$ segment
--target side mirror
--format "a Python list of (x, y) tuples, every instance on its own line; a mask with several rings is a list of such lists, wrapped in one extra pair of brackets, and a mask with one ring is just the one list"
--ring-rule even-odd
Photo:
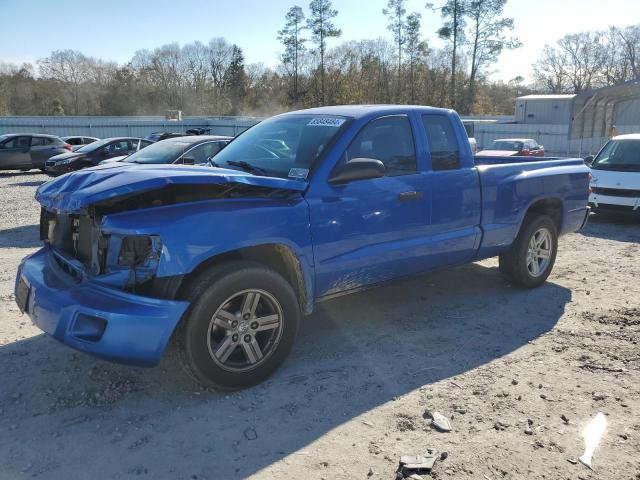
[(349, 161), (343, 165), (335, 169), (332, 173), (329, 179), (329, 183), (335, 184), (351, 182), (351, 181), (367, 179), (379, 178), (384, 176), (386, 170), (384, 165), (380, 160), (365, 158), (356, 158)]
[(584, 156), (584, 161), (586, 165), (591, 166), (593, 162), (594, 158), (594, 156), (593, 155), (589, 155), (585, 157)]
[(195, 158), (186, 156), (188, 157), (182, 157), (182, 163), (185, 165), (195, 165)]

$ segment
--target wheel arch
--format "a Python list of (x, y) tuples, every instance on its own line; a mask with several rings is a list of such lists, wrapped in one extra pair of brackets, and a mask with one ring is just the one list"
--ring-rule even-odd
[(559, 236), (562, 229), (563, 218), (564, 216), (563, 204), (561, 199), (557, 197), (546, 197), (537, 199), (531, 203), (525, 211), (522, 217), (518, 231), (521, 230), (527, 217), (536, 214), (549, 216), (556, 227), (557, 233)]
[(307, 267), (291, 247), (278, 243), (270, 243), (245, 247), (217, 254), (201, 262), (189, 273), (183, 277), (177, 289), (176, 298), (184, 298), (186, 289), (188, 289), (191, 282), (199, 276), (202, 272), (230, 261), (246, 260), (258, 263), (274, 270), (284, 277), (291, 285), (299, 300), (300, 307), (305, 314), (310, 314), (313, 309), (313, 295), (312, 276)]

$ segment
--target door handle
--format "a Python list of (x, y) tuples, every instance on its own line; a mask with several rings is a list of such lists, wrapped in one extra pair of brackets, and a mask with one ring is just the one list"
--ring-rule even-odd
[(407, 191), (399, 194), (399, 200), (401, 201), (405, 201), (418, 199), (422, 197), (422, 193), (421, 192), (413, 191)]

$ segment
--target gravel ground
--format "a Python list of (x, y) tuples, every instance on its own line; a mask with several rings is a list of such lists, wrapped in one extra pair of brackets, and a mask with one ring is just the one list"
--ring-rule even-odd
[[(223, 478), (394, 479), (400, 455), (424, 453), (430, 447), (449, 455), (436, 463), (430, 477), (442, 479), (640, 479), (640, 282), (640, 222), (593, 218), (584, 232), (563, 237), (554, 271), (546, 285), (532, 291), (515, 290), (502, 280), (493, 259), (410, 280), (325, 303), (305, 323), (291, 357), (273, 378), (260, 386), (228, 395), (199, 389), (181, 371), (172, 350), (157, 369), (137, 369), (110, 364), (76, 352), (43, 335), (16, 308), (12, 293), (16, 268), (21, 258), (38, 248), (38, 207), (32, 196), (44, 175), (0, 173), (0, 370), (0, 478), (86, 479), (93, 478), (214, 479)], [(575, 461), (584, 451), (583, 427), (599, 412), (604, 412), (609, 427), (595, 452), (592, 471)], [(423, 419), (424, 410), (435, 410), (449, 417), (453, 431), (439, 434)]]

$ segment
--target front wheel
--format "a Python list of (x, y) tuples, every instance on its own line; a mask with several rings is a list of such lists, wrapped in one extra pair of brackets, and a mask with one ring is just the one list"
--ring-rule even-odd
[(557, 252), (558, 236), (556, 227), (551, 218), (545, 215), (526, 216), (519, 233), (508, 251), (500, 255), (500, 271), (510, 280), (522, 288), (534, 288), (544, 283), (550, 274), (554, 265)]
[(205, 386), (225, 390), (233, 390), (252, 386), (265, 380), (279, 367), (291, 350), (299, 326), (300, 310), (295, 293), (287, 281), (275, 271), (251, 262), (231, 262), (204, 273), (189, 286), (186, 296), (192, 304), (181, 332), (180, 344), (181, 356), (184, 365), (196, 380)]

